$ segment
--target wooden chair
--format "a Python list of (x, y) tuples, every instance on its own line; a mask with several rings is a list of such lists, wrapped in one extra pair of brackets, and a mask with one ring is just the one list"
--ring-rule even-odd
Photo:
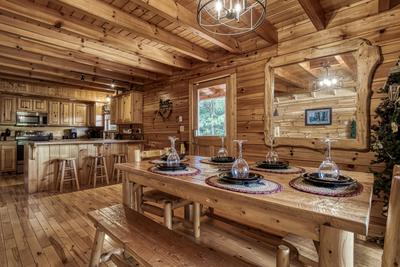
[(127, 155), (123, 153), (118, 153), (120, 154), (113, 154), (113, 164), (112, 175), (112, 179), (119, 183), (122, 178), (123, 172), (120, 170), (115, 168), (115, 164), (124, 163), (128, 162), (127, 161)]
[(72, 185), (75, 182), (78, 191), (80, 189), (79, 185), (79, 181), (75, 158), (60, 158), (62, 159), (58, 159), (59, 165), (57, 177), (57, 188), (59, 184), (59, 192), (63, 192), (64, 183), (67, 182), (71, 182)]
[[(383, 267), (389, 267), (400, 266), (400, 208), (398, 203), (400, 203), (400, 165), (395, 165), (393, 172), (393, 176), (389, 201), (388, 216), (387, 221), (384, 247), (381, 265)], [(289, 235), (283, 239), (284, 242), (296, 248), (298, 256), (298, 260), (307, 266), (318, 267), (319, 256), (318, 253), (318, 245), (315, 245), (312, 240), (292, 235)], [(365, 264), (371, 264), (367, 266), (378, 266), (379, 263), (376, 262), (376, 255), (380, 253), (381, 249), (376, 245), (360, 240), (356, 240), (354, 249), (355, 255), (355, 265), (366, 266)], [(368, 246), (368, 250), (364, 249)]]
[[(120, 204), (89, 212), (89, 218), (94, 224), (96, 228), (96, 232), (89, 266), (99, 266), (101, 259), (115, 259), (119, 266), (129, 266), (125, 262), (123, 255), (129, 259), (131, 255), (140, 266), (158, 266), (162, 267), (175, 266), (207, 266), (211, 267), (228, 266), (253, 266), (246, 262), (239, 257), (234, 257), (228, 253), (208, 248), (207, 246), (177, 232), (170, 231), (161, 225), (137, 212)], [(122, 254), (120, 249), (113, 249), (117, 252), (113, 255), (107, 252), (107, 257), (101, 257), (105, 235), (109, 236), (112, 239), (122, 248)], [(277, 253), (276, 267), (289, 267), (289, 249), (284, 246), (279, 246)], [(259, 249), (268, 249), (265, 245), (261, 245)], [(243, 247), (244, 250), (248, 249)]]
[(94, 189), (96, 187), (96, 183), (99, 178), (101, 179), (102, 183), (104, 183), (104, 179), (105, 179), (107, 184), (109, 184), (109, 178), (108, 174), (106, 161), (105, 156), (99, 155), (97, 156), (90, 156), (90, 160), (89, 181), (89, 185), (91, 182), (92, 177), (93, 179), (93, 185)]

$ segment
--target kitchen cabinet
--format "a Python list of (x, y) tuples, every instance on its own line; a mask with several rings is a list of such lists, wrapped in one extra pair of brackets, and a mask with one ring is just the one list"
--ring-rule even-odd
[(49, 112), (48, 115), (48, 124), (51, 125), (60, 125), (60, 102), (56, 101), (49, 101), (48, 108)]
[(0, 172), (11, 172), (16, 171), (16, 167), (17, 159), (16, 161), (17, 151), (16, 143), (17, 142), (14, 141), (10, 142), (0, 142)]
[(86, 104), (78, 103), (74, 103), (73, 106), (73, 125), (76, 126), (87, 126), (88, 116), (88, 105)]
[(71, 126), (72, 124), (73, 108), (72, 103), (66, 102), (61, 102), (60, 105), (60, 124), (62, 125)]
[(1, 115), (0, 118), (0, 123), (3, 124), (15, 124), (16, 122), (16, 108), (17, 102), (15, 97), (9, 96), (3, 96), (0, 100), (1, 107), (0, 108)]
[(18, 105), (17, 110), (20, 111), (33, 111), (33, 100), (29, 98), (18, 98)]
[(142, 93), (138, 92), (129, 92), (131, 93), (122, 94), (112, 98), (111, 105), (111, 123), (116, 124), (138, 124), (142, 123), (143, 109), (143, 97)]
[(98, 127), (103, 127), (104, 125), (103, 119), (104, 117), (103, 112), (103, 108), (104, 104), (102, 103), (96, 103), (98, 102), (94, 103), (89, 105), (89, 126)]
[(48, 111), (47, 106), (47, 101), (45, 100), (38, 99), (34, 99), (33, 101), (32, 99), (33, 111), (36, 112), (42, 112), (44, 113)]

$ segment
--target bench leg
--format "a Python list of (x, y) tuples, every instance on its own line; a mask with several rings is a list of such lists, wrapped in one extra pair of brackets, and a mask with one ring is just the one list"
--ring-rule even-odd
[(195, 238), (200, 238), (200, 223), (201, 211), (201, 207), (200, 203), (194, 202), (193, 205), (193, 224), (194, 234)]
[(100, 260), (102, 252), (103, 245), (104, 241), (105, 233), (98, 228), (97, 227), (91, 254), (90, 262), (89, 267), (98, 267), (100, 263)]
[(164, 224), (168, 229), (172, 230), (172, 216), (173, 218), (172, 203), (170, 202), (168, 202), (164, 204)]
[(276, 258), (276, 267), (290, 267), (290, 250), (287, 246), (283, 245), (279, 245), (278, 248)]

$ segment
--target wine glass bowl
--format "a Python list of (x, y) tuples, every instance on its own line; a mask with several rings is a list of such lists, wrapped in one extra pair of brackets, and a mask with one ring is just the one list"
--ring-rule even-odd
[(239, 151), (239, 155), (232, 166), (231, 171), (233, 177), (237, 179), (244, 179), (248, 178), (250, 170), (249, 166), (245, 159), (243, 158), (242, 149), (243, 143), (247, 141), (245, 140), (234, 140), (234, 142), (238, 144)]
[(176, 166), (180, 164), (180, 157), (176, 150), (175, 145), (176, 140), (178, 140), (179, 139), (174, 136), (170, 136), (169, 139), (171, 143), (170, 153), (169, 154), (167, 158), (167, 165), (170, 166)]
[(224, 145), (224, 137), (221, 137), (221, 146), (218, 151), (217, 153), (217, 157), (220, 158), (224, 158), (228, 157), (228, 153)]
[(340, 171), (339, 168), (336, 163), (332, 160), (331, 155), (331, 144), (335, 141), (329, 138), (326, 138), (326, 139), (322, 141), (327, 145), (327, 155), (325, 159), (320, 165), (318, 170), (318, 174), (320, 179), (339, 179), (340, 175)]

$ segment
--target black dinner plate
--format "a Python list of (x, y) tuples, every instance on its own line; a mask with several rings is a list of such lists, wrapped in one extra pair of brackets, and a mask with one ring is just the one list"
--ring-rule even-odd
[(259, 174), (251, 172), (249, 173), (248, 177), (244, 178), (237, 178), (233, 177), (232, 173), (230, 172), (224, 172), (219, 174), (219, 178), (223, 180), (235, 181), (239, 181), (243, 182), (247, 181), (247, 182), (251, 181), (255, 181), (259, 180), (263, 178), (263, 176)]
[(275, 163), (271, 163), (264, 161), (260, 162), (257, 162), (256, 165), (257, 168), (268, 169), (288, 169), (289, 167), (289, 162), (285, 161), (279, 161)]
[(215, 163), (233, 163), (235, 161), (235, 157), (211, 157), (211, 161)]
[[(167, 161), (168, 157), (169, 154), (164, 154), (162, 155), (161, 155), (160, 159), (163, 161)], [(180, 154), (179, 156), (181, 161), (182, 160), (185, 158), (185, 154)]]
[(165, 163), (161, 163), (163, 164), (156, 164), (157, 169), (161, 171), (182, 171), (187, 169), (187, 165), (182, 163), (181, 163), (177, 165), (169, 165)]
[(356, 180), (348, 176), (342, 175), (340, 175), (338, 179), (330, 178), (326, 178), (322, 179), (320, 178), (318, 173), (306, 173), (302, 175), (302, 176), (304, 180), (317, 186), (328, 187), (336, 187), (349, 186), (357, 182), (356, 181)]

